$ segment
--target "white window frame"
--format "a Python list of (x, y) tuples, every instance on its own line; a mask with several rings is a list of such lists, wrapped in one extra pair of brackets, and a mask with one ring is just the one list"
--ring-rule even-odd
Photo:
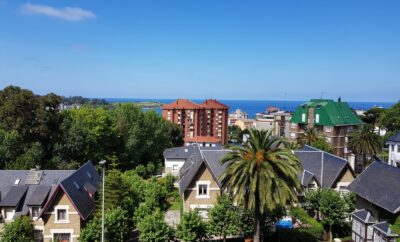
[(51, 237), (51, 239), (54, 241), (55, 240), (54, 235), (57, 234), (70, 234), (70, 242), (74, 241), (74, 237), (75, 239), (76, 237), (74, 234), (74, 229), (50, 229)]
[(316, 123), (319, 123), (320, 119), (320, 115), (318, 114), (316, 114), (315, 119)]
[[(197, 181), (196, 184), (196, 198), (210, 198), (210, 189), (211, 181)], [(200, 185), (205, 185), (207, 186), (207, 190), (205, 195), (200, 195), (199, 192), (200, 191), (199, 188)]]
[[(2, 209), (3, 213), (3, 217), (5, 221), (12, 221), (15, 214), (15, 209), (13, 208), (5, 207)], [(9, 218), (8, 219), (7, 214), (12, 214), (11, 218)], [(8, 211), (10, 212), (7, 212)]]
[[(41, 231), (42, 235), (42, 240), (43, 242), (45, 237), (44, 234), (44, 226), (34, 226), (34, 231)], [(36, 241), (34, 236), (34, 242), (37, 242), (37, 239)]]
[(305, 122), (306, 120), (306, 114), (304, 113), (303, 112), (301, 118), (302, 122)]
[[(55, 209), (55, 223), (70, 223), (69, 216), (69, 206), (67, 205), (56, 205), (54, 211)], [(65, 210), (66, 212), (66, 220), (59, 220), (58, 215), (58, 210)]]
[(296, 128), (297, 126), (297, 124), (295, 123), (291, 123), (291, 128)]
[(326, 126), (325, 128), (325, 132), (329, 133), (332, 132), (332, 127)]
[(175, 164), (173, 164), (172, 169), (174, 171), (178, 171), (179, 169), (179, 165)]

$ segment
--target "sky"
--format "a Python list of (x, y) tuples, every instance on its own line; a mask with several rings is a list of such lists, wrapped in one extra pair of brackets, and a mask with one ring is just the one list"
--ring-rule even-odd
[(263, 100), (304, 100), (321, 97), (335, 99), (340, 96), (345, 100), (394, 102), (400, 100), (400, 1), (352, 0), (284, 0), (280, 1), (234, 0), (133, 0), (125, 1), (75, 0), (0, 0), (0, 89), (12, 84), (30, 89), (39, 94), (51, 92), (66, 96), (79, 95), (87, 97), (142, 98), (205, 98)]

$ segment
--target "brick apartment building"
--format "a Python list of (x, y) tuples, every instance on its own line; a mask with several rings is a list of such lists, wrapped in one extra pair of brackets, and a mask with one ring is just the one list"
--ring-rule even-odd
[(337, 102), (326, 99), (313, 99), (299, 106), (294, 113), (291, 121), (289, 138), (293, 140), (298, 138), (300, 133), (302, 133), (306, 127), (315, 127), (325, 135), (328, 143), (332, 144), (334, 148), (334, 154), (343, 158), (349, 158), (353, 153), (347, 145), (349, 136), (352, 131), (363, 123), (361, 120), (349, 106), (346, 102), (341, 102), (340, 97)]
[(203, 146), (208, 146), (212, 143), (228, 144), (228, 111), (229, 107), (214, 99), (208, 99), (203, 102), (204, 103), (198, 104), (187, 99), (178, 99), (174, 102), (169, 104), (162, 105), (162, 115), (165, 119), (177, 124), (182, 127), (184, 136), (185, 144), (190, 144), (194, 141), (201, 142)]

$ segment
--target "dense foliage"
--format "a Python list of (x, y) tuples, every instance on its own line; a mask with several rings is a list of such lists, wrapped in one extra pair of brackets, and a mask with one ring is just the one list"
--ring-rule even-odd
[(217, 202), (214, 207), (209, 210), (209, 219), (208, 224), (209, 230), (208, 228), (209, 233), (218, 237), (223, 238), (224, 242), (226, 241), (227, 236), (238, 236), (240, 232), (241, 225), (239, 221), (241, 216), (238, 208), (234, 206), (231, 198), (226, 195), (222, 195), (217, 198)]
[(23, 242), (33, 242), (33, 226), (30, 222), (30, 221), (29, 217), (24, 216), (16, 219), (13, 222), (9, 223), (5, 223), (3, 229), (1, 233), (1, 241), (4, 242), (16, 242), (14, 241)]
[[(104, 233), (105, 241), (112, 241), (121, 242), (125, 241), (129, 234), (129, 219), (128, 215), (126, 211), (120, 208), (116, 208), (105, 211), (104, 228), (105, 228)], [(80, 235), (79, 240), (83, 242), (90, 242), (101, 241), (101, 216), (96, 216), (87, 226), (87, 227), (82, 230)]]
[(378, 121), (380, 125), (380, 127), (387, 129), (387, 131), (391, 132), (395, 132), (400, 131), (400, 102), (399, 102), (390, 108), (385, 110), (380, 116)]
[(35, 95), (32, 91), (13, 86), (0, 90), (0, 168), (17, 169), (28, 169), (38, 166), (44, 169), (70, 169), (75, 168), (89, 160), (96, 163), (102, 159), (113, 160), (118, 163), (118, 169), (125, 170), (134, 168), (139, 165), (147, 167), (150, 162), (153, 167), (151, 174), (161, 169), (162, 163), (162, 152), (166, 148), (182, 144), (182, 132), (179, 127), (165, 120), (154, 111), (143, 112), (140, 107), (133, 104), (120, 104), (111, 106), (102, 106), (100, 101), (95, 101), (96, 105), (90, 105), (91, 101), (78, 98), (75, 99), (90, 104), (66, 110), (60, 110), (59, 106), (63, 98), (51, 93), (43, 96)]
[(202, 219), (200, 215), (198, 210), (191, 210), (191, 211), (183, 213), (180, 224), (178, 225), (176, 234), (179, 239), (186, 242), (196, 242), (204, 240), (207, 236), (207, 228), (206, 224)]
[(312, 128), (305, 128), (303, 133), (300, 134), (297, 140), (297, 142), (301, 145), (307, 145), (312, 146), (318, 149), (331, 153), (333, 153), (334, 149), (333, 146), (326, 141), (326, 138), (320, 130), (314, 127)]
[(139, 240), (142, 242), (163, 242), (168, 240), (173, 237), (173, 232), (172, 228), (168, 226), (164, 220), (164, 214), (159, 211), (155, 211), (145, 215), (140, 221), (137, 225), (138, 230), (140, 231)]

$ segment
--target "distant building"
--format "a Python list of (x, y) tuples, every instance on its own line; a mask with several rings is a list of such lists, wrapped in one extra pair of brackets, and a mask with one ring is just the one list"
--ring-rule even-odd
[(389, 154), (388, 163), (393, 166), (400, 167), (400, 131), (392, 136), (387, 140), (387, 143), (389, 147)]
[[(225, 105), (213, 99), (209, 99), (202, 103), (198, 104), (186, 99), (179, 99), (170, 104), (166, 104), (162, 106), (162, 114), (163, 118), (179, 125), (183, 130), (185, 144), (191, 144), (201, 137), (208, 137), (209, 142), (213, 139), (212, 143), (216, 143), (227, 144), (228, 140), (228, 106)], [(219, 142), (214, 142), (215, 139)]]
[(237, 120), (234, 125), (238, 126), (241, 130), (244, 130), (249, 128), (253, 128), (254, 124), (254, 119), (240, 119), (242, 120)]
[(249, 118), (248, 114), (245, 112), (239, 109), (236, 109), (235, 112), (229, 114), (229, 119), (228, 123), (231, 127), (231, 125), (235, 125), (235, 122), (238, 120), (245, 120)]
[(294, 113), (291, 119), (290, 132), (289, 138), (293, 140), (297, 139), (301, 133), (303, 133), (305, 128), (310, 128), (314, 127), (321, 131), (326, 136), (327, 142), (333, 145), (334, 149), (334, 154), (346, 159), (353, 155), (348, 146), (348, 139), (351, 132), (364, 122), (356, 115), (346, 102), (342, 102), (340, 99), (336, 102), (328, 99), (313, 99), (299, 106)]
[(77, 170), (0, 170), (0, 194), (1, 194), (0, 207), (1, 211), (0, 224), (1, 229), (5, 223), (9, 223), (21, 216), (29, 216), (34, 228), (34, 241), (60, 241), (77, 242), (80, 234), (80, 230), (84, 227), (93, 212), (95, 208), (95, 198), (97, 195), (99, 187), (100, 177), (92, 163), (88, 162)]
[(365, 242), (369, 241), (378, 242), (395, 242), (399, 235), (394, 232), (391, 227), (396, 219), (400, 216), (400, 170), (377, 159), (372, 163), (349, 185), (348, 189), (356, 194), (356, 211), (352, 213), (352, 241), (356, 241)]
[(274, 125), (273, 129), (274, 129), (273, 133), (277, 136), (289, 138), (290, 122), (292, 115), (292, 113), (284, 111), (278, 111), (274, 113)]

